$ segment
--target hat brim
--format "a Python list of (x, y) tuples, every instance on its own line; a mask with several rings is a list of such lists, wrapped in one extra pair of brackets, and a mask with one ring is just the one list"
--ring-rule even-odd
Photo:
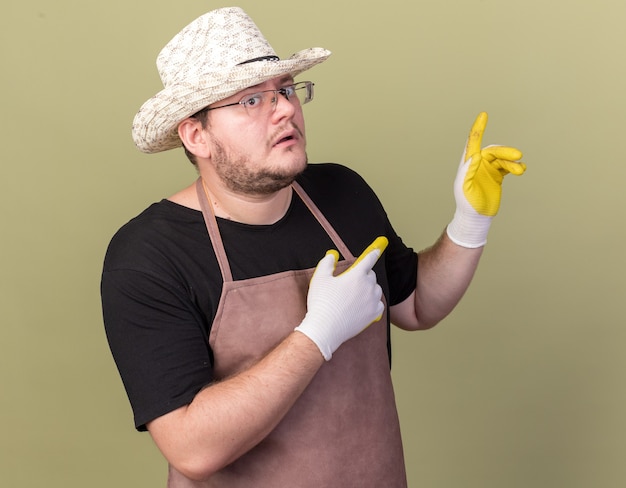
[(210, 72), (195, 80), (172, 84), (162, 90), (143, 104), (133, 121), (132, 134), (136, 146), (144, 153), (156, 153), (179, 147), (183, 144), (178, 135), (178, 125), (184, 120), (208, 105), (229, 97), (244, 89), (288, 73), (294, 77), (327, 59), (331, 52), (322, 48), (311, 48), (299, 52), (284, 60), (272, 61), (259, 61), (236, 66), (227, 70)]

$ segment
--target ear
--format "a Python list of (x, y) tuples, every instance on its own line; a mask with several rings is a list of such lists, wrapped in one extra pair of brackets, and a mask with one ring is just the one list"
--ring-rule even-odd
[(192, 118), (187, 118), (180, 123), (178, 127), (178, 134), (185, 147), (198, 158), (208, 158), (210, 155), (210, 151), (208, 145), (207, 133), (202, 128), (201, 122)]

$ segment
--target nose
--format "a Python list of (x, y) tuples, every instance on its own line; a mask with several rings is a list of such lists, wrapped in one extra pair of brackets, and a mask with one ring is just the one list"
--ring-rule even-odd
[(296, 111), (296, 107), (293, 101), (295, 99), (297, 102), (297, 98), (293, 95), (291, 100), (288, 99), (286, 95), (283, 95), (277, 92), (276, 97), (276, 101), (274, 106), (274, 110), (272, 116), (276, 118), (280, 119), (284, 117), (292, 117)]

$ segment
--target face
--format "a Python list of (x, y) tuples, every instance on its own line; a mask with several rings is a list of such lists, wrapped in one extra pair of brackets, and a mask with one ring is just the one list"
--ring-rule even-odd
[[(207, 129), (211, 152), (210, 163), (214, 172), (228, 189), (236, 193), (260, 195), (270, 194), (288, 186), (306, 168), (307, 162), (303, 112), (300, 105), (279, 95), (274, 112), (264, 115), (251, 117), (243, 106), (235, 105), (208, 112), (211, 119)], [(277, 89), (293, 83), (291, 76), (272, 80), (243, 91), (225, 100), (218, 102), (215, 107), (239, 101), (243, 96), (265, 90)]]

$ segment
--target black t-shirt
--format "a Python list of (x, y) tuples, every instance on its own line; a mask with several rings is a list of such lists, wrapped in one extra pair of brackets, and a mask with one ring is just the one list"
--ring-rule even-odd
[[(101, 286), (104, 321), (109, 344), (133, 409), (136, 427), (143, 431), (147, 422), (189, 403), (201, 389), (212, 381), (212, 359), (208, 339), (212, 321), (218, 306), (222, 284), (222, 277), (201, 212), (163, 200), (154, 204), (121, 228), (112, 239), (106, 254)], [(298, 180), (356, 258), (377, 236), (384, 235), (389, 239), (389, 246), (375, 267), (379, 282), (390, 305), (399, 304), (411, 294), (416, 285), (417, 257), (414, 251), (404, 245), (393, 229), (379, 200), (359, 175), (343, 166), (328, 163), (310, 165)], [(271, 225), (249, 225), (217, 218), (234, 281), (291, 270), (313, 268), (334, 244), (295, 192), (290, 207), (282, 219)]]

